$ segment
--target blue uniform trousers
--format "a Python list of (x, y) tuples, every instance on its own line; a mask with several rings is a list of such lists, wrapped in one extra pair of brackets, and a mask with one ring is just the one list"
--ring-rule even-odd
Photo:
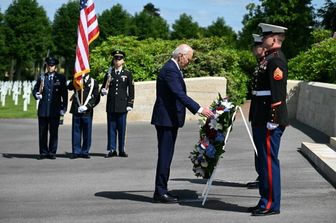
[(174, 149), (178, 131), (178, 127), (170, 127), (156, 126), (158, 145), (158, 156), (156, 173), (155, 188), (155, 194), (160, 195), (166, 194), (168, 191), (168, 183), (170, 172), (170, 168), (174, 152)]
[[(51, 155), (55, 155), (57, 150), (58, 142), (58, 134), (59, 122), (60, 118), (59, 116), (55, 117), (43, 117), (39, 116), (38, 118), (39, 132), (39, 151), (40, 155), (46, 155), (44, 156)], [(49, 146), (48, 143), (48, 130), (49, 132)]]
[(92, 136), (92, 116), (88, 115), (78, 114), (73, 114), (72, 121), (72, 151), (74, 155), (88, 155), (91, 146)]
[(117, 137), (118, 135), (118, 147), (119, 153), (125, 152), (124, 150), (125, 140), (126, 126), (127, 112), (121, 113), (117, 113), (113, 112), (111, 113), (107, 113), (108, 124), (107, 129), (108, 127), (108, 141), (107, 150), (112, 151), (116, 151)]
[(258, 163), (259, 181), (259, 188), (260, 198), (258, 206), (263, 209), (267, 209), (275, 211), (280, 211), (281, 189), (280, 164), (278, 157), (281, 137), (285, 129), (286, 128), (280, 126), (273, 130), (269, 130), (265, 127), (252, 127), (253, 134), (253, 138), (258, 152), (258, 158), (256, 159)]

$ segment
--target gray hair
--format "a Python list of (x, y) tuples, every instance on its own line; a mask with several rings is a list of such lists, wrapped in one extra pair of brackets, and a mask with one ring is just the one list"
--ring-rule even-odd
[(174, 58), (177, 58), (179, 54), (187, 54), (191, 51), (193, 51), (193, 50), (189, 45), (185, 44), (183, 44), (179, 45), (172, 53), (172, 57)]

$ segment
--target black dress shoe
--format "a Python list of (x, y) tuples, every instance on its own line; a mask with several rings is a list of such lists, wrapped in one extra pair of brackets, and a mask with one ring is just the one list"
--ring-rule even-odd
[(176, 198), (172, 197), (167, 194), (160, 195), (156, 194), (154, 194), (154, 198), (153, 196), (154, 202), (165, 203), (175, 203), (179, 200)]
[(119, 153), (119, 157), (128, 157), (128, 154), (124, 152), (120, 152), (122, 153)]
[(266, 216), (271, 215), (280, 214), (280, 211), (275, 211), (268, 209), (257, 209), (251, 212), (253, 213), (250, 215), (255, 216)]
[(259, 207), (258, 205), (257, 205), (253, 207), (249, 207), (247, 210), (248, 212), (252, 212), (260, 208)]
[(47, 158), (47, 156), (45, 155), (39, 155), (38, 160), (42, 160)]
[(246, 185), (247, 189), (258, 189), (259, 187), (259, 182), (257, 181), (253, 181), (255, 182), (248, 182)]
[(85, 159), (90, 159), (91, 158), (89, 154), (83, 154), (81, 157)]
[(175, 199), (179, 200), (179, 197), (178, 196), (173, 194), (169, 192), (166, 193), (171, 197), (175, 198)]
[(56, 155), (54, 154), (50, 154), (49, 157), (49, 159), (55, 160), (56, 159)]
[(115, 157), (117, 156), (117, 152), (115, 151), (110, 151), (109, 153), (104, 156), (106, 157), (104, 158)]
[(69, 158), (72, 159), (78, 159), (79, 157), (79, 155), (74, 154)]

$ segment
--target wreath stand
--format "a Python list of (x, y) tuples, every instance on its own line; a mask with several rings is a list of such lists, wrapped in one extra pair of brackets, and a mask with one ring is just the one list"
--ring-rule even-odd
[[(232, 128), (234, 120), (235, 120), (236, 113), (239, 111), (240, 112), (242, 117), (248, 134), (254, 149), (256, 155), (257, 155), (257, 151), (251, 134), (248, 126), (246, 121), (242, 110), (240, 106), (236, 106), (235, 112), (234, 113), (232, 117), (232, 123), (228, 128), (227, 133), (224, 140), (224, 144), (222, 149), (224, 150), (226, 145), (227, 140)], [(205, 202), (207, 199), (208, 194), (210, 190), (210, 188), (213, 182), (215, 174), (219, 164), (219, 162), (222, 157), (223, 156), (220, 156), (216, 165), (209, 179), (208, 179), (202, 194), (203, 202), (202, 201), (202, 206), (204, 206)]]

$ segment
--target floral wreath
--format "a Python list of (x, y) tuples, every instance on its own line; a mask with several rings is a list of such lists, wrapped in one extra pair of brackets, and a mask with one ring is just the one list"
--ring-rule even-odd
[(193, 171), (197, 177), (202, 177), (206, 179), (209, 179), (220, 157), (224, 152), (225, 138), (228, 133), (229, 129), (233, 122), (233, 116), (237, 107), (231, 102), (228, 102), (228, 98), (224, 98), (218, 93), (218, 98), (211, 104), (210, 108), (214, 114), (214, 117), (210, 118), (203, 117), (199, 119), (200, 133), (200, 138), (199, 142), (195, 145), (194, 149), (190, 154), (189, 158), (193, 164)]

